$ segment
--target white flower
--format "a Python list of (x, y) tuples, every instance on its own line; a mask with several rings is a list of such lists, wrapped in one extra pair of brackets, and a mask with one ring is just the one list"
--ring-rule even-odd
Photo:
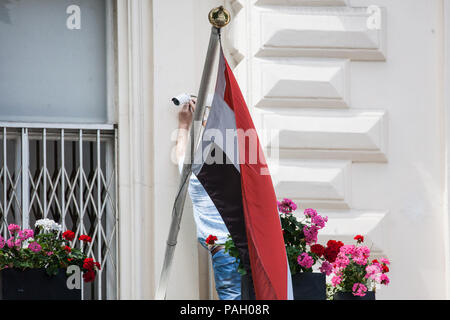
[(61, 225), (60, 225), (53, 220), (45, 218), (46, 219), (41, 219), (36, 221), (35, 226), (39, 227), (42, 230), (46, 233), (50, 232), (51, 231), (61, 231), (62, 229)]

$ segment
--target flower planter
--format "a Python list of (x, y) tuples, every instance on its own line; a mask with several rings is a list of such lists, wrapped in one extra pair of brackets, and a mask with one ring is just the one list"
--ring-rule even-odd
[(312, 272), (305, 273), (298, 273), (292, 276), (292, 282), (293, 288), (294, 300), (326, 300), (326, 278), (325, 274)]
[(44, 269), (29, 269), (25, 270), (11, 269), (5, 269), (0, 272), (0, 284), (1, 288), (0, 292), (2, 300), (81, 300), (81, 289), (69, 289), (66, 284), (67, 278), (66, 273), (66, 269), (60, 269), (57, 275), (53, 276), (49, 276)]
[(375, 297), (375, 292), (373, 291), (368, 291), (365, 296), (362, 297), (358, 296), (354, 296), (352, 292), (338, 292), (334, 294), (333, 299), (336, 300), (376, 300)]
[[(292, 276), (292, 282), (293, 288), (294, 300), (326, 300), (326, 278), (324, 274), (320, 273), (299, 273)], [(250, 276), (248, 274), (241, 277), (241, 300), (254, 300), (255, 296), (253, 287), (253, 283)]]

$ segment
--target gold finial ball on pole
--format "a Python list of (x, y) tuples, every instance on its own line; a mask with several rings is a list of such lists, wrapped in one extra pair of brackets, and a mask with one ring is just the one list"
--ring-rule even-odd
[(225, 26), (230, 22), (231, 18), (231, 16), (228, 10), (227, 10), (222, 6), (215, 8), (210, 11), (208, 17), (210, 22), (213, 26), (217, 28), (221, 28)]

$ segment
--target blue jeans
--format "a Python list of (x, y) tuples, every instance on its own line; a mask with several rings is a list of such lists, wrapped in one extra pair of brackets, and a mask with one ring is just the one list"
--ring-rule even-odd
[(238, 271), (238, 264), (235, 258), (230, 256), (226, 253), (224, 249), (221, 249), (212, 256), (212, 265), (213, 265), (216, 290), (218, 294), (220, 300), (241, 300), (241, 277)]

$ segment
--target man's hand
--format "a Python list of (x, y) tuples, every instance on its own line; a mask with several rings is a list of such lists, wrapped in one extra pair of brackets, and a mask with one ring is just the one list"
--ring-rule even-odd
[(178, 114), (179, 123), (178, 127), (184, 129), (188, 130), (191, 124), (195, 107), (196, 100), (192, 99), (188, 104), (184, 104)]
[(179, 123), (178, 124), (178, 133), (176, 145), (176, 153), (177, 161), (181, 160), (185, 153), (188, 139), (189, 129), (192, 122), (193, 117), (193, 113), (195, 109), (196, 100), (194, 97), (188, 104), (184, 104), (178, 114)]

